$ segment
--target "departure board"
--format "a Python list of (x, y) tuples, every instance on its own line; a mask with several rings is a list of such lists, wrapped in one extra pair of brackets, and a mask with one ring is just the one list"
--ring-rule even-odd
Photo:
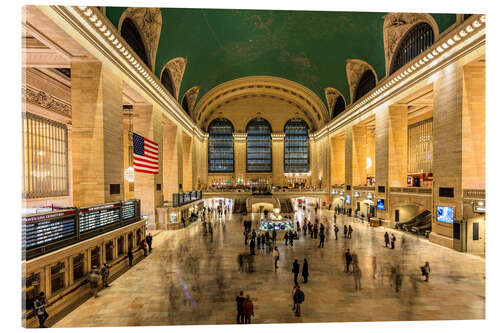
[(80, 211), (79, 226), (81, 233), (99, 228), (103, 226), (111, 224), (120, 222), (120, 209), (119, 211), (120, 202), (115, 204), (110, 204), (101, 206), (85, 208)]
[(135, 217), (135, 202), (133, 201), (123, 202), (122, 210), (123, 220), (125, 221)]
[(75, 216), (64, 217), (57, 219), (47, 220), (34, 223), (22, 223), (22, 245), (24, 249), (28, 249), (45, 244), (71, 236), (75, 235)]

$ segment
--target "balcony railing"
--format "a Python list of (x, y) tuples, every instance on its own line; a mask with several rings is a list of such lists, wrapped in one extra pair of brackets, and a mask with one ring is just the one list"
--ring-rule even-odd
[(411, 194), (428, 195), (432, 195), (432, 188), (411, 187), (390, 187), (390, 193), (396, 193)]
[(463, 192), (463, 198), (474, 199), (485, 199), (485, 190), (483, 189), (464, 189)]

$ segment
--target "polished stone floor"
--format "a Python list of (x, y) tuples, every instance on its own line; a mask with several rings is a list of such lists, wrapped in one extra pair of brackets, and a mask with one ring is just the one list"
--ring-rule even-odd
[[(426, 239), (393, 230), (397, 238), (395, 250), (385, 248), (383, 236), (386, 229), (369, 227), (352, 218), (337, 216), (337, 223), (342, 231), (343, 224), (350, 224), (355, 228), (351, 239), (344, 239), (341, 230), (338, 241), (333, 238), (333, 213), (321, 210), (318, 217), (328, 226), (325, 248), (318, 248), (319, 239), (301, 236), (293, 247), (285, 247), (283, 239), (279, 240), (280, 257), (279, 268), (275, 273), (271, 254), (256, 252), (253, 273), (240, 272), (237, 260), (238, 253), (248, 253), (249, 249), (244, 244), (243, 229), (239, 215), (230, 215), (220, 220), (213, 219), (215, 226), (213, 238), (204, 234), (199, 221), (182, 230), (164, 231), (153, 237), (153, 253), (114, 281), (109, 288), (100, 292), (100, 297), (90, 299), (57, 323), (55, 327), (128, 326), (219, 324), (232, 324), (236, 322), (235, 298), (241, 289), (253, 299), (255, 316), (253, 323), (341, 322), (360, 321), (386, 321), (483, 319), (485, 315), (485, 258), (457, 252), (431, 243)], [(293, 285), (292, 262), (297, 258), (301, 264), (304, 258), (308, 258), (310, 275), (308, 284), (300, 284), (305, 294), (301, 317), (296, 317), (292, 310), (291, 290)], [(345, 273), (343, 255), (347, 247), (356, 253), (362, 274), (360, 291), (356, 291), (352, 275)], [(403, 276), (401, 291), (397, 293), (390, 277), (391, 266), (400, 265)], [(420, 266), (428, 260), (431, 267), (430, 282), (424, 282), (420, 274)], [(373, 279), (373, 257), (376, 257), (376, 271)], [(315, 219), (314, 212), (307, 211), (306, 215)], [(301, 222), (303, 213), (300, 209), (297, 215)], [(261, 217), (253, 214), (254, 222)]]

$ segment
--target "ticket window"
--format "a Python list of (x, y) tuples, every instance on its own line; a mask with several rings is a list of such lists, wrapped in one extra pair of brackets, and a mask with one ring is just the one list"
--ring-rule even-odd
[(478, 254), (484, 254), (485, 250), (485, 222), (484, 217), (480, 217), (482, 218), (469, 219), (467, 223), (467, 252)]

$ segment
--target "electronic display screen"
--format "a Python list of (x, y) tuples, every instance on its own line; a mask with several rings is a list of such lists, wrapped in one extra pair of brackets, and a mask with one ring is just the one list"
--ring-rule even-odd
[(449, 223), (453, 223), (454, 209), (453, 207), (441, 206), (437, 206), (437, 221), (442, 222)]
[(385, 210), (385, 203), (384, 199), (377, 199), (377, 209), (381, 210)]
[(351, 203), (350, 196), (349, 194), (346, 194), (346, 204), (350, 204)]

